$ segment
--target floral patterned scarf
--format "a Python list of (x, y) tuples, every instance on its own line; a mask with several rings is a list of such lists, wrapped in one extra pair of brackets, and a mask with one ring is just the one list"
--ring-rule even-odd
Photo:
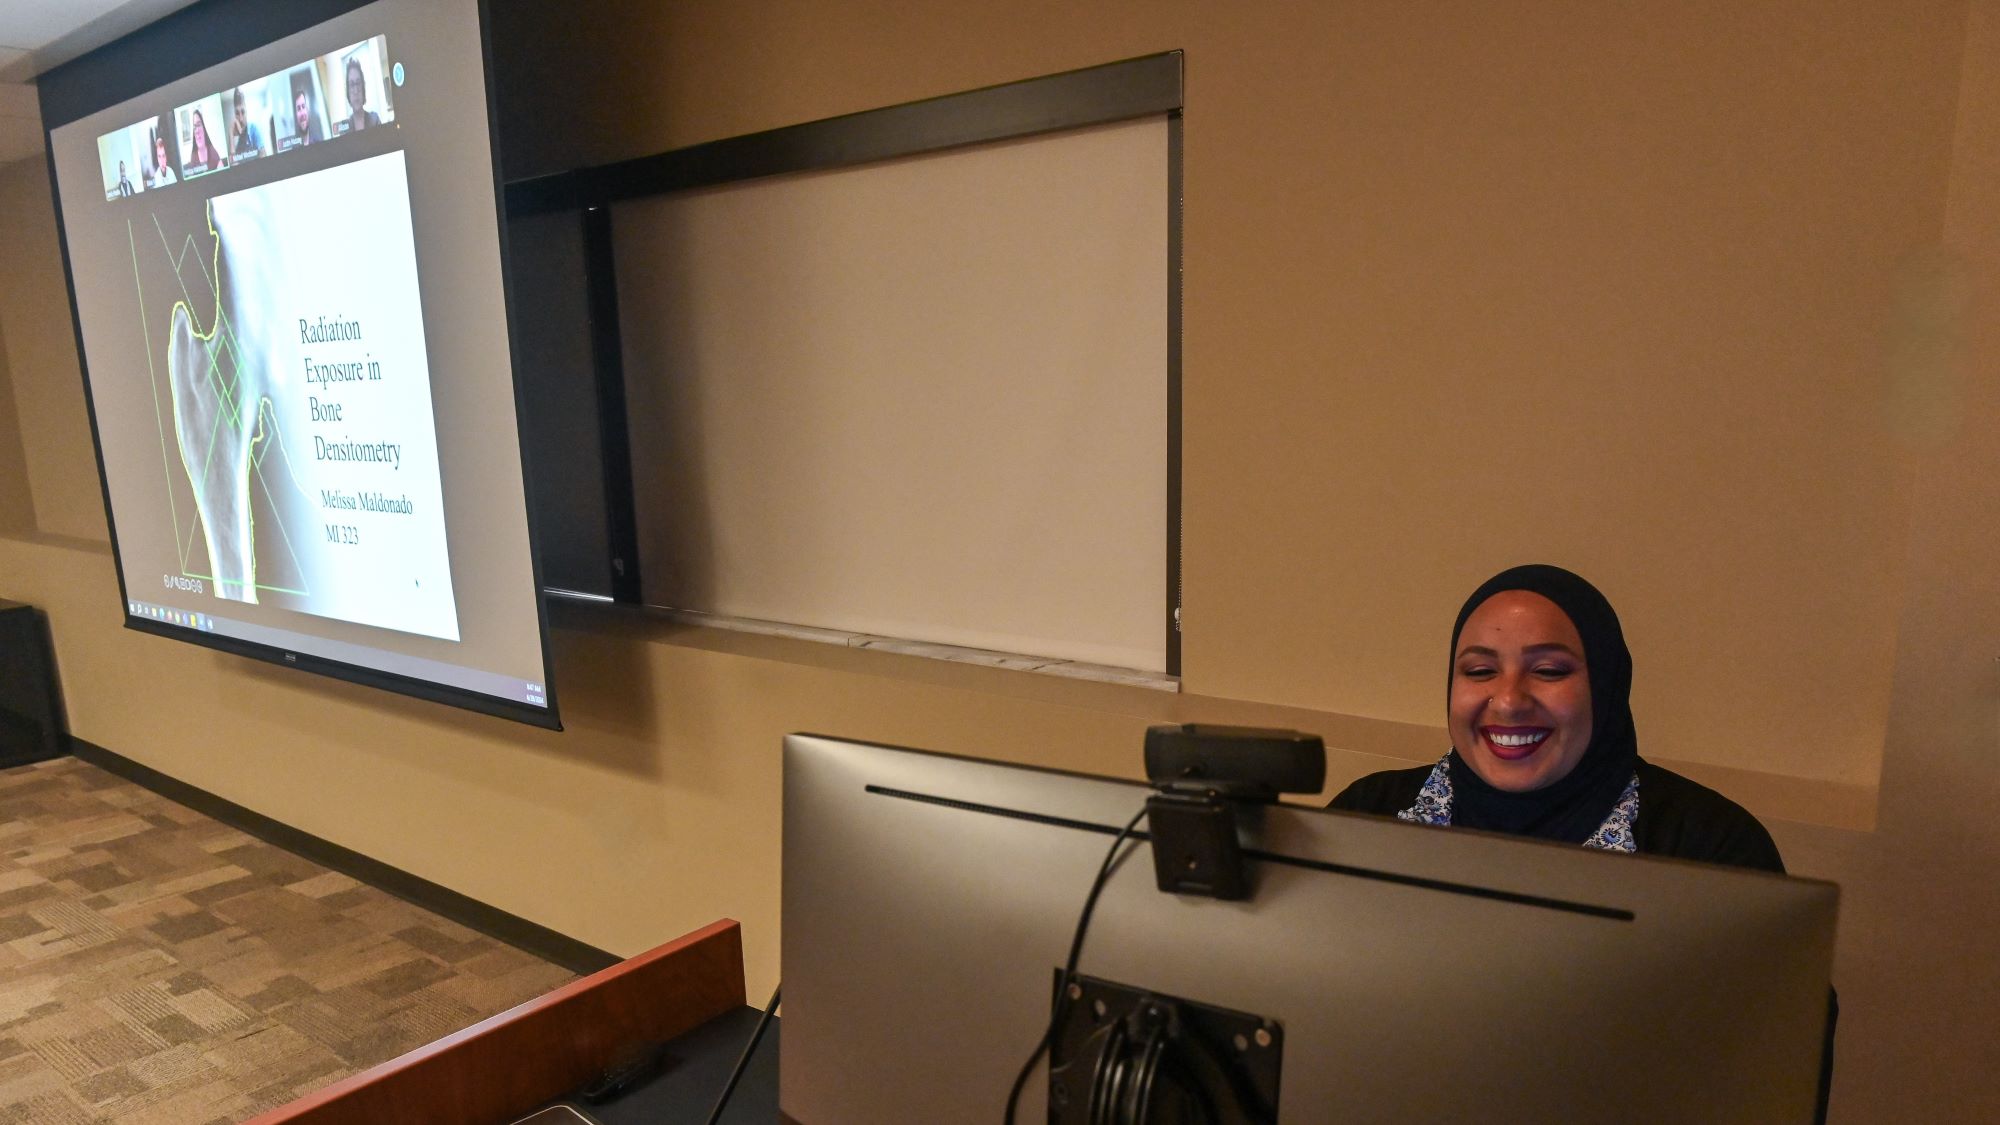
[[(1630, 853), (1636, 852), (1636, 841), (1633, 830), (1639, 803), (1639, 778), (1635, 771), (1609, 814), (1591, 835), (1581, 843), (1583, 847)], [(1432, 770), (1425, 781), (1414, 805), (1397, 813), (1398, 820), (1447, 827), (1452, 823), (1453, 790), (1449, 767), (1451, 756), (1448, 752)]]

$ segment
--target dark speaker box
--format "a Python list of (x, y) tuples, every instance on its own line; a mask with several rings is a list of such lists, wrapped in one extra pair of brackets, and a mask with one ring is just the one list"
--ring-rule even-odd
[(49, 759), (66, 753), (51, 643), (45, 617), (31, 606), (0, 600), (0, 768)]

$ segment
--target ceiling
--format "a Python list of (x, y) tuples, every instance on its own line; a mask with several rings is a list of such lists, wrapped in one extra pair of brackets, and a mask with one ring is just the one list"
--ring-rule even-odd
[(44, 143), (33, 77), (190, 4), (193, 0), (0, 0), (0, 164), (40, 154)]

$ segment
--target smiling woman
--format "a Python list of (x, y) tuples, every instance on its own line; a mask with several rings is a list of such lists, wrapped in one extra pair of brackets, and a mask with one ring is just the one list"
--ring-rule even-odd
[(1450, 682), (1448, 709), (1451, 737), (1481, 777), (1503, 792), (1532, 792), (1570, 775), (1592, 741), (1591, 679), (1586, 668), (1583, 642), (1574, 623), (1551, 599), (1527, 590), (1504, 590), (1483, 601), (1462, 624)]
[[(1616, 613), (1601, 592), (1573, 572), (1545, 564), (1506, 569), (1480, 586), (1462, 606), (1455, 621), (1448, 678), (1447, 725), (1453, 746), (1436, 765), (1363, 776), (1339, 794), (1330, 807), (1432, 825), (1474, 828), (1565, 842), (1603, 850), (1666, 856), (1784, 873), (1783, 862), (1769, 833), (1750, 813), (1721, 794), (1640, 758), (1629, 700), (1633, 666)], [(1824, 1122), (1830, 1088), (1837, 1003), (1830, 993), (1818, 1112)]]
[(1584, 579), (1557, 566), (1531, 565), (1507, 569), (1480, 586), (1461, 608), (1455, 625), (1448, 678), (1447, 723), (1453, 746), (1436, 765), (1363, 776), (1336, 797), (1331, 807), (1424, 823), (1485, 829), (1619, 851), (1652, 854), (1782, 872), (1784, 865), (1769, 834), (1750, 812), (1718, 793), (1640, 758), (1629, 700), (1633, 666), (1616, 613), (1604, 596)]

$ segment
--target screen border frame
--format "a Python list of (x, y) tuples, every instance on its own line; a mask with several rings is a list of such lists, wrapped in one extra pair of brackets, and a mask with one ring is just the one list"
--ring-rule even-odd
[[(416, 698), (553, 730), (562, 730), (549, 646), (549, 617), (533, 520), (532, 476), (523, 426), (524, 406), (519, 378), (512, 378), (517, 448), (521, 463), (523, 510), (541, 651), (544, 707), (303, 652), (168, 624), (135, 614), (125, 578), (85, 350), (52, 139), (56, 129), (367, 5), (376, 0), (292, 0), (280, 5), (258, 0), (201, 0), (47, 72), (36, 79), (43, 127), (45, 156), (74, 337), (125, 628)], [(517, 365), (513, 287), (508, 267), (507, 214), (501, 160), (489, 0), (472, 0), (479, 23), (496, 228), (510, 364)]]

